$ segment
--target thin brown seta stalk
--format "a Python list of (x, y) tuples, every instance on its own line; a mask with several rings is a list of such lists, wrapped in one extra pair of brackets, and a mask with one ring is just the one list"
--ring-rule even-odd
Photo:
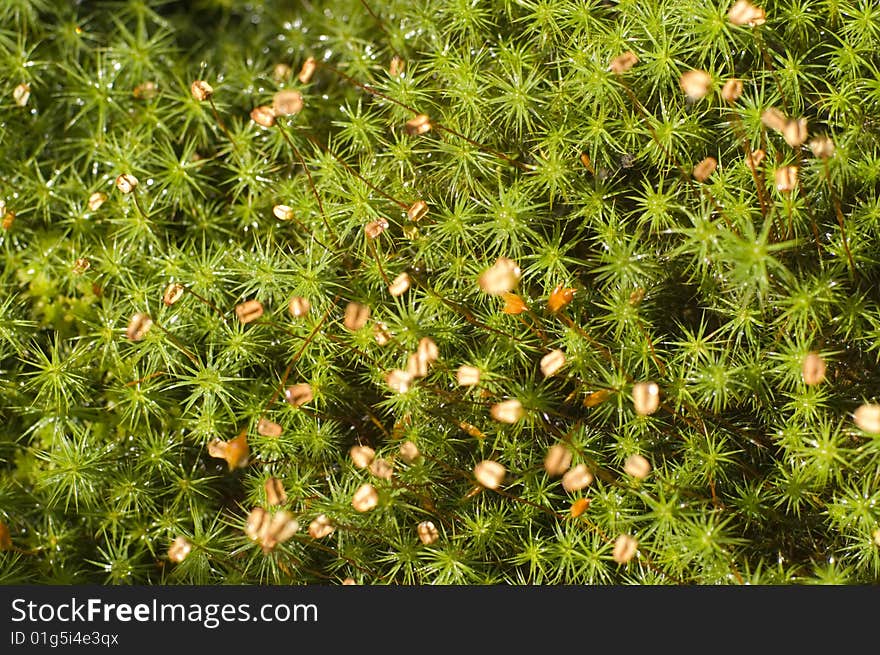
[(411, 273), (410, 276), (415, 284), (422, 288), (428, 293), (461, 315), (465, 320), (474, 325), (481, 328), (511, 339), (517, 340), (514, 336), (488, 325), (476, 319), (468, 309), (450, 300), (441, 294), (437, 292), (419, 277)]
[(765, 65), (770, 71), (773, 77), (783, 103), (786, 115), (790, 113), (788, 97), (783, 87), (777, 71), (773, 64), (772, 59), (760, 32), (760, 26), (756, 25), (753, 29), (753, 35), (760, 51)]
[(387, 287), (390, 286), (391, 282), (388, 277), (381, 263), (376, 246), (373, 240), (368, 237), (366, 237), (368, 248), (379, 270), (381, 276)]
[[(756, 186), (762, 216), (765, 220), (768, 215), (768, 201), (766, 197), (766, 189), (763, 175), (760, 171), (758, 166), (748, 166)], [(743, 150), (748, 161), (752, 157), (752, 151), (748, 139), (746, 131), (739, 115), (733, 112), (733, 119), (734, 129), (741, 141)]]
[(263, 418), (269, 409), (281, 393), (290, 375), (295, 364), (302, 355), (306, 348), (311, 342), (324, 324), (329, 316), (339, 296), (337, 294), (334, 298), (330, 306), (316, 323), (312, 330), (302, 344), (300, 348), (293, 356), (287, 366), (280, 382), (273, 394), (260, 415), (259, 419)]
[(194, 365), (199, 366), (200, 364), (195, 355), (187, 348), (184, 345), (177, 337), (166, 328), (154, 320), (153, 325), (163, 332), (169, 339), (183, 354), (187, 356)]
[(330, 155), (346, 169), (351, 174), (375, 191), (387, 199), (405, 210), (409, 209), (410, 205), (395, 198), (385, 191), (368, 180), (364, 177), (335, 152), (321, 142), (315, 137), (305, 133), (306, 138), (322, 151)]
[(135, 386), (154, 378), (168, 374), (164, 371), (158, 371), (153, 373), (136, 380), (130, 381), (125, 384), (126, 387)]
[(191, 289), (190, 287), (184, 286), (184, 291), (194, 296), (198, 300), (210, 308), (219, 315), (222, 320), (227, 321), (226, 317), (223, 311), (221, 310), (212, 302)]
[(396, 50), (391, 42), (391, 37), (385, 26), (384, 22), (382, 20), (372, 9), (365, 0), (360, 0), (361, 4), (374, 20), (380, 29), (385, 35), (388, 41), (388, 46), (395, 55), (402, 59), (403, 59), (402, 55)]
[(373, 579), (384, 580), (388, 578), (361, 565), (353, 559), (326, 545), (304, 535), (295, 535), (291, 538), (311, 547), (314, 547), (334, 555), (348, 562), (351, 566), (368, 575)]
[(209, 96), (208, 99), (214, 118), (220, 128), (223, 132), (233, 148), (233, 149), (237, 149), (236, 143), (220, 116), (215, 104), (212, 96)]
[[(435, 128), (464, 140), (480, 150), (499, 158), (513, 166), (525, 171), (533, 171), (535, 168), (468, 137), (431, 119), (431, 125)], [(328, 64), (318, 64), (345, 80), (370, 94), (397, 105), (417, 115), (421, 112), (379, 91), (373, 87), (357, 80)]]
[[(638, 99), (623, 77), (618, 74), (618, 80), (635, 108), (641, 113), (651, 134), (653, 140), (669, 160), (677, 168), (682, 179), (689, 192), (693, 193), (695, 189), (695, 182), (688, 171), (660, 140), (652, 123), (653, 117)], [(731, 222), (711, 192), (700, 184), (697, 191), (701, 195), (709, 197), (718, 213), (732, 231), (736, 232)], [(762, 201), (762, 211), (764, 206)]]
[(828, 162), (826, 159), (823, 163), (824, 178), (829, 188), (838, 224), (841, 231), (842, 242), (850, 267), (851, 275), (855, 276), (857, 271), (848, 243), (843, 214), (840, 200), (833, 186)]
[(653, 140), (665, 155), (679, 171), (688, 188), (692, 190), (690, 173), (678, 161), (674, 154), (670, 152), (666, 146), (661, 142), (652, 123), (653, 117), (642, 104), (621, 75), (618, 74), (618, 80), (633, 105), (645, 120)]
[(314, 183), (310, 170), (306, 164), (302, 154), (293, 142), (286, 130), (282, 125), (280, 121), (276, 120), (275, 125), (293, 151), (299, 162), (302, 166), (307, 176), (309, 186), (318, 204), (320, 213), (325, 226), (333, 239), (339, 247), (340, 242), (338, 237), (330, 225), (325, 212), (321, 198)]
[(145, 212), (140, 202), (139, 196), (137, 192), (137, 188), (132, 189), (132, 194), (134, 201), (134, 203), (138, 211), (144, 219), (149, 221), (150, 219), (149, 215)]

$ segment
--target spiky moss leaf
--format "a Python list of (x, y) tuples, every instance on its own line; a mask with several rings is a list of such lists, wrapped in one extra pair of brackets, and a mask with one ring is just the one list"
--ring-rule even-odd
[[(251, 3), (132, 0), (101, 11), (56, 0), (15, 0), (0, 7), (0, 197), (4, 204), (0, 318), (0, 520), (10, 527), (14, 549), (0, 555), (3, 582), (202, 583), (455, 583), (874, 583), (878, 570), (876, 493), (880, 440), (853, 425), (852, 411), (877, 397), (878, 161), (877, 12), (867, 3), (767, 3), (767, 23), (755, 30), (730, 24), (727, 2), (532, 0), (439, 3), (380, 0), (335, 0), (310, 9), (273, 0)], [(264, 503), (267, 478), (281, 479), (301, 532), (267, 554), (243, 533), (246, 513)], [(762, 113), (774, 107), (834, 140), (837, 154), (824, 161), (763, 124)], [(523, 275), (513, 290), (527, 309), (504, 314), (506, 300), (480, 291), (477, 279), (499, 256), (515, 259)], [(572, 491), (543, 468), (548, 447), (558, 442), (591, 472), (592, 486)], [(267, 130), (248, 115), (282, 89), (302, 92), (304, 109)], [(387, 385), (390, 370), (406, 370), (425, 336), (435, 341), (440, 356), (401, 393)], [(394, 468), (390, 481), (354, 467), (347, 453), (354, 444), (369, 445)], [(643, 379), (658, 382), (660, 406), (646, 417), (633, 411), (632, 386)], [(211, 458), (206, 444), (243, 434), (249, 443), (248, 461)], [(678, 84), (681, 73), (699, 68), (712, 77), (707, 97), (688, 100)], [(496, 491), (478, 485), (472, 468), (484, 458), (498, 461), (507, 473)], [(807, 387), (800, 365), (813, 350), (828, 364), (824, 382)], [(369, 480), (378, 489), (378, 507), (360, 513), (350, 503), (356, 488)], [(624, 532), (639, 540), (638, 553), (627, 565), (613, 561), (613, 543)], [(524, 413), (511, 424), (492, 419), (492, 406), (516, 398)], [(149, 313), (154, 324), (139, 342), (124, 336), (135, 312)], [(353, 300), (371, 307), (365, 325), (345, 326), (345, 308)], [(540, 372), (541, 357), (559, 347), (566, 364), (549, 379)], [(179, 535), (194, 545), (184, 563), (169, 562), (166, 548)], [(312, 398), (298, 407), (284, 401), (284, 388), (308, 382)], [(189, 83), (200, 77), (214, 86), (213, 106), (190, 96)], [(248, 299), (262, 302), (263, 315), (243, 325), (234, 309)], [(626, 458), (643, 454), (653, 468), (644, 480), (626, 473)], [(307, 527), (321, 513), (336, 525), (332, 535), (315, 540)], [(729, 104), (718, 93), (731, 76), (743, 80), (743, 97)], [(775, 172), (798, 166), (797, 189), (779, 192)], [(479, 384), (462, 388), (455, 373), (462, 364), (480, 368)], [(409, 135), (404, 124), (418, 112), (430, 115), (430, 131)], [(690, 173), (706, 156), (717, 159), (716, 170), (701, 184)], [(608, 64), (629, 49), (640, 61), (619, 76)], [(122, 195), (113, 184), (122, 172), (140, 179), (136, 194)], [(296, 318), (286, 308), (291, 295), (308, 297), (311, 311)], [(415, 526), (434, 522), (440, 540), (422, 545)], [(575, 291), (564, 308), (549, 306), (558, 284)], [(161, 297), (171, 281), (188, 288), (171, 307)], [(320, 63), (309, 83), (297, 79), (308, 55)], [(406, 462), (399, 451), (404, 439), (415, 443), (421, 456)], [(410, 288), (393, 297), (388, 286), (404, 272)], [(760, 147), (767, 155), (753, 173), (745, 156)], [(413, 222), (406, 211), (422, 199), (428, 214)], [(13, 101), (18, 84), (31, 86), (25, 107)], [(374, 239), (364, 229), (377, 220), (388, 227)], [(584, 496), (590, 507), (573, 517), (571, 505)], [(275, 216), (276, 204), (292, 208), (290, 221)], [(405, 63), (396, 75), (388, 69), (395, 54)], [(281, 426), (275, 437), (261, 418)]]

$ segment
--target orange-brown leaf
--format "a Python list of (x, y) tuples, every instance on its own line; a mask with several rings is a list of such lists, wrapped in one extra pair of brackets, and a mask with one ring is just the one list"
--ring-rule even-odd
[(526, 311), (527, 307), (525, 303), (518, 295), (511, 293), (505, 293), (501, 295), (505, 302), (505, 305), (502, 311), (507, 314), (517, 315)]
[(559, 283), (550, 295), (548, 302), (548, 308), (553, 312), (558, 312), (569, 304), (573, 299), (576, 292), (576, 288), (567, 288), (560, 284)]
[(594, 407), (606, 401), (611, 396), (610, 391), (602, 389), (591, 393), (584, 398), (583, 405), (586, 407)]
[(581, 498), (572, 503), (570, 510), (570, 513), (573, 518), (576, 518), (583, 514), (590, 506), (590, 499), (586, 498)]
[(235, 438), (229, 441), (224, 441), (217, 439), (211, 441), (208, 445), (208, 451), (210, 456), (226, 460), (230, 470), (246, 465), (249, 457), (249, 448), (247, 440), (246, 432), (243, 432)]

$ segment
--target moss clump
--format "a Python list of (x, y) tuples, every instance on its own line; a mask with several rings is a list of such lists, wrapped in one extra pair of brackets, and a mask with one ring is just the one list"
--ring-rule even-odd
[(878, 230), (880, 9), (859, 0), (769, 0), (761, 9), (727, 0), (575, 0), (254, 2), (129, 0), (107, 6), (51, 0), (8, 0), (0, 6), (0, 195), (3, 216), (0, 318), (0, 510), (0, 581), (52, 583), (445, 583), (848, 583), (877, 581), (880, 565), (878, 358)]

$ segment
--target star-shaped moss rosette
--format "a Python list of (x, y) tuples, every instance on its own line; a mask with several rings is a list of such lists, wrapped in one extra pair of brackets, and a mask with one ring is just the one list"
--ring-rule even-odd
[(0, 579), (7, 583), (340, 584), (707, 584), (874, 583), (880, 570), (880, 430), (878, 205), (877, 22), (872, 2), (490, 0), (476, 3), (373, 0), (112, 3), (20, 0), (0, 4), (0, 285)]

